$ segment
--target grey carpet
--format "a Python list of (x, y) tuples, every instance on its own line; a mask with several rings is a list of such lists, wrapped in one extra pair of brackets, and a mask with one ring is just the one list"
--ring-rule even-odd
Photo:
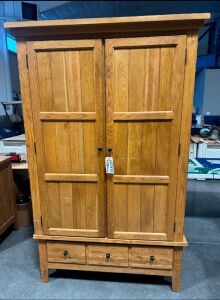
[(187, 190), (186, 209), (186, 216), (207, 217), (215, 217), (220, 218), (220, 180), (207, 180), (203, 181), (193, 180), (188, 180)]
[(169, 278), (146, 276), (127, 275), (86, 272), (64, 271), (54, 271), (50, 276), (49, 284), (40, 283), (37, 246), (36, 242), (32, 239), (32, 229), (23, 227), (19, 231), (8, 234), (0, 245), (0, 298), (3, 299), (219, 299), (220, 293), (220, 219), (206, 218), (198, 218), (186, 217), (186, 223), (185, 230), (190, 243), (184, 252), (182, 283), (182, 289), (181, 293), (173, 293), (170, 288)]

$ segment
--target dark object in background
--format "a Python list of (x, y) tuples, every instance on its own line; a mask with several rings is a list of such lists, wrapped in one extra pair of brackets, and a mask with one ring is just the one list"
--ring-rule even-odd
[(204, 123), (206, 124), (219, 126), (218, 123), (220, 123), (220, 116), (218, 115), (205, 115), (204, 118)]
[(17, 190), (16, 197), (16, 206), (17, 220), (17, 224), (18, 228), (22, 226), (29, 226), (33, 224), (32, 207), (31, 197), (30, 192), (30, 187), (29, 178), (26, 179), (25, 180), (23, 176), (17, 175), (18, 176), (14, 176), (14, 178), (16, 185), (16, 192)]
[(23, 204), (29, 202), (30, 200), (29, 196), (25, 193), (17, 193), (16, 196), (16, 204)]
[(23, 2), (21, 3), (22, 7), (22, 19), (25, 20), (36, 20), (38, 19), (38, 15), (37, 10), (38, 9), (36, 4), (34, 4), (26, 2)]
[(18, 228), (22, 226), (31, 226), (33, 223), (32, 208), (32, 204), (30, 200), (29, 202), (21, 204), (16, 204), (17, 222), (17, 224)]
[(8, 128), (0, 128), (0, 139), (8, 138), (14, 136), (18, 135), (19, 134), (18, 132)]
[(196, 125), (197, 123), (197, 121), (194, 114), (192, 116), (192, 125)]
[(218, 127), (220, 127), (220, 119), (219, 119), (215, 121), (215, 125)]

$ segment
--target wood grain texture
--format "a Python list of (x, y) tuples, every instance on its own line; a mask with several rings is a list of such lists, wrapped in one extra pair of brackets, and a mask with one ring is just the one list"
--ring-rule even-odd
[(144, 184), (148, 183), (161, 184), (169, 184), (169, 176), (150, 176), (135, 175), (137, 176), (129, 175), (115, 175), (113, 179), (113, 182), (116, 183), (133, 183)]
[(143, 268), (164, 269), (172, 269), (173, 263), (173, 249), (167, 248), (156, 248), (150, 247), (146, 248), (142, 247), (132, 247), (131, 252), (131, 265), (132, 267)]
[[(170, 132), (170, 140), (178, 140), (179, 144), (171, 143), (170, 148), (170, 154), (172, 158), (172, 163), (169, 167), (169, 172), (173, 175), (170, 182), (170, 186), (167, 193), (167, 199), (171, 199), (167, 203), (167, 214), (170, 220), (175, 220), (175, 208), (177, 195), (177, 186), (178, 170), (177, 166), (179, 162), (180, 136), (181, 124), (182, 116), (181, 114), (183, 105), (185, 105), (183, 97), (183, 93), (185, 72), (185, 61), (184, 56), (186, 57), (187, 54), (186, 49), (186, 35), (179, 38), (180, 41), (176, 48), (176, 51), (174, 60), (173, 71), (176, 76), (172, 80), (172, 85), (171, 92), (172, 90), (170, 99), (175, 99), (175, 101), (172, 100), (169, 105), (174, 109), (175, 113), (175, 117), (172, 122), (172, 126)], [(173, 222), (167, 222), (167, 229), (168, 239), (173, 240), (174, 234), (174, 226)], [(171, 55), (175, 55), (172, 52)]]
[[(37, 99), (33, 105), (34, 127), (36, 138), (36, 156), (39, 169), (40, 190), (44, 233), (53, 234), (54, 233), (86, 236), (86, 229), (88, 229), (88, 236), (103, 236), (105, 229), (104, 211), (105, 207), (104, 200), (105, 185), (104, 180), (104, 153), (97, 150), (98, 146), (104, 145), (103, 110), (103, 86), (102, 82), (103, 62), (102, 44), (100, 40), (89, 40), (73, 41), (60, 41), (55, 43), (51, 41), (39, 42), (28, 42), (29, 73), (31, 81), (30, 86), (32, 93), (32, 99)], [(51, 191), (54, 186), (56, 195)]]
[(68, 112), (64, 113), (60, 112), (40, 112), (39, 116), (41, 121), (42, 120), (48, 121), (50, 120), (57, 121), (55, 120), (66, 121), (64, 120), (73, 121), (77, 121), (77, 120), (81, 121), (85, 120), (86, 121), (90, 120), (91, 121), (95, 121), (96, 119), (96, 113), (92, 112), (83, 113), (73, 112)]
[(97, 182), (98, 178), (96, 174), (74, 174), (56, 173), (58, 174), (50, 173), (52, 174), (46, 173), (45, 176), (45, 180), (48, 181), (53, 181), (53, 182), (57, 181), (62, 182), (60, 181), (68, 182), (66, 181), (73, 182)]
[(76, 270), (84, 271), (105, 272), (112, 273), (133, 274), (153, 275), (160, 276), (172, 276), (172, 270), (149, 269), (138, 268), (122, 267), (116, 266), (118, 267), (105, 266), (85, 265), (55, 263), (48, 263), (48, 267), (51, 269)]
[(131, 17), (107, 18), (63, 20), (45, 21), (13, 22), (4, 24), (5, 28), (10, 29), (11, 34), (18, 37), (31, 36), (41, 36), (55, 35), (83, 34), (96, 34), (105, 33), (115, 32), (119, 32), (122, 34), (129, 32), (135, 32), (136, 36), (140, 32), (145, 33), (150, 32), (167, 30), (171, 31), (177, 29), (185, 30), (192, 29), (198, 30), (210, 16), (209, 12), (202, 14), (182, 14), (170, 15), (148, 16)]
[(39, 241), (39, 245), (38, 243), (39, 249), (39, 256), (40, 264), (41, 280), (43, 283), (47, 283), (48, 281), (48, 268), (47, 251), (47, 243), (44, 241)]
[(151, 240), (139, 240), (121, 239), (99, 238), (91, 237), (93, 238), (87, 237), (78, 237), (64, 236), (64, 237), (57, 235), (52, 236), (46, 235), (34, 235), (34, 238), (37, 240), (59, 241), (80, 242), (97, 243), (101, 243), (106, 244), (104, 243), (119, 244), (142, 245), (160, 246), (179, 247), (184, 247), (188, 246), (187, 240), (186, 239), (184, 235), (181, 242), (156, 240), (155, 241)]
[(84, 264), (86, 263), (85, 246), (84, 244), (80, 244), (74, 243), (76, 244), (64, 243), (53, 243), (49, 242), (48, 244), (47, 242), (47, 250), (48, 262), (59, 263), (67, 263), (67, 264), (71, 263), (78, 264)]
[(161, 22), (164, 20), (169, 20), (173, 21), (182, 20), (205, 20), (210, 18), (210, 14), (208, 13), (193, 13), (189, 14), (173, 14), (149, 16), (127, 17), (102, 18), (79, 19), (67, 20), (40, 21), (36, 22), (37, 21), (19, 22), (9, 22), (4, 24), (4, 28), (29, 27), (39, 27), (40, 25), (45, 26), (64, 26), (64, 27), (68, 25), (81, 24), (87, 25), (96, 23), (101, 24), (108, 22), (115, 23), (121, 22), (122, 23), (129, 23), (138, 22), (140, 23), (144, 21), (149, 22), (154, 21)]
[[(210, 15), (205, 14), (180, 15), (55, 21), (15, 23), (4, 26), (18, 37), (26, 37), (27, 41), (21, 39), (18, 45), (18, 54), (29, 158), (33, 202), (34, 208), (35, 238), (39, 240), (40, 262), (43, 282), (48, 280), (48, 268), (161, 275), (172, 276), (172, 286), (174, 291), (180, 290), (180, 276), (182, 260), (182, 247), (188, 245), (183, 233), (188, 150), (198, 29)], [(116, 172), (113, 176), (104, 174), (104, 159), (106, 155), (113, 157)], [(28, 58), (28, 69), (26, 63), (26, 43)], [(106, 147), (112, 147), (112, 151), (105, 151)], [(69, 251), (64, 258), (64, 250)]]
[(182, 261), (183, 249), (179, 247), (175, 247), (177, 248), (174, 248), (173, 263), (173, 267), (172, 284), (172, 290), (175, 292), (180, 292), (181, 286), (181, 279)]
[[(75, 237), (79, 236), (84, 237), (99, 237), (99, 231), (95, 229), (77, 229), (59, 228), (49, 228), (48, 233), (51, 235), (69, 236), (73, 236)], [(79, 227), (79, 224), (77, 224), (77, 227)]]
[(87, 248), (87, 261), (88, 265), (98, 265), (103, 266), (101, 265), (108, 266), (128, 267), (128, 247), (124, 246), (120, 246), (96, 245), (88, 245)]
[(190, 140), (191, 120), (191, 116), (193, 108), (194, 81), (195, 79), (195, 64), (197, 52), (197, 48), (198, 38), (196, 33), (188, 36), (187, 39), (187, 63), (185, 67), (185, 77), (184, 84), (183, 101), (182, 114), (181, 129), (180, 138), (181, 150), (178, 167), (178, 182), (177, 187), (176, 208), (176, 213), (175, 217), (176, 223), (176, 230), (174, 236), (175, 241), (181, 240), (183, 233), (184, 223), (185, 207), (186, 191), (188, 163), (188, 152)]
[[(47, 185), (48, 200), (47, 211), (47, 220), (41, 220), (43, 221), (43, 224), (46, 221), (49, 228), (51, 227), (54, 228), (61, 228), (62, 226), (61, 212), (60, 193), (60, 187), (58, 182), (49, 182)], [(53, 209), (50, 209), (50, 207), (53, 207)]]
[(138, 112), (134, 113), (128, 112), (127, 113), (125, 112), (114, 113), (113, 116), (113, 120), (116, 121), (138, 121), (157, 120), (172, 120), (174, 115), (175, 114), (171, 111), (167, 111), (157, 112), (149, 111), (151, 112)]
[[(151, 239), (155, 233), (155, 239), (164, 238), (172, 240), (173, 236), (176, 192), (179, 138), (184, 76), (184, 66), (186, 38), (183, 34), (178, 36), (129, 38), (110, 39), (106, 41), (106, 77), (107, 97), (106, 101), (107, 107), (107, 146), (113, 148), (112, 155), (114, 160), (115, 168), (114, 176), (107, 176), (108, 184), (108, 203), (109, 237)], [(147, 222), (143, 210), (148, 216)]]
[(69, 51), (71, 51), (71, 55), (72, 55), (72, 51), (70, 50), (93, 50), (94, 48), (97, 44), (97, 40), (91, 40), (85, 39), (87, 40), (62, 40), (62, 45), (61, 45), (55, 41), (53, 41), (47, 40), (47, 44), (43, 41), (36, 41), (32, 44), (35, 50), (36, 48), (38, 52), (41, 52), (47, 50), (60, 50), (64, 49), (68, 52), (64, 54), (70, 55)]
[[(127, 227), (128, 228), (126, 232), (115, 231), (114, 236), (117, 239), (125, 239), (142, 240), (159, 241), (163, 241), (167, 240), (167, 236), (165, 233), (149, 232), (151, 233), (145, 232), (139, 232), (140, 230), (139, 228), (139, 231), (135, 231), (134, 232), (134, 227), (135, 229), (140, 226), (138, 216), (140, 219), (140, 211), (138, 210), (134, 218), (133, 222), (129, 223)], [(129, 216), (129, 212), (131, 216), (131, 211), (130, 213), (128, 209), (128, 218)], [(130, 205), (131, 207), (132, 209), (132, 205)], [(129, 231), (129, 230), (133, 230), (133, 231)]]
[(14, 183), (13, 178), (11, 164), (10, 158), (6, 157), (1, 157), (0, 160), (0, 235), (9, 227), (14, 223), (15, 225), (16, 219), (16, 207), (15, 209), (16, 201), (14, 187)]
[(26, 59), (27, 50), (26, 47), (26, 42), (23, 40), (19, 40), (21, 41), (17, 42), (18, 54), (19, 76), (22, 96), (24, 121), (27, 152), (29, 167), (29, 173), (31, 190), (33, 213), (33, 217), (35, 232), (37, 234), (42, 234), (41, 219), (41, 204), (40, 200), (39, 189), (38, 170), (34, 146), (35, 144), (34, 125), (32, 121), (33, 119), (33, 109), (31, 99), (29, 79), (29, 73), (27, 68)]

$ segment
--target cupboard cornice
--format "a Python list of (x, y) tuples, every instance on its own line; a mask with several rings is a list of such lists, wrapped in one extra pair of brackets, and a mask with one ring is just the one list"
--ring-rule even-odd
[(129, 33), (135, 32), (136, 33), (145, 33), (149, 32), (173, 30), (198, 30), (210, 17), (210, 13), (196, 13), (192, 14), (181, 14), (165, 15), (128, 17), (106, 18), (74, 19), (41, 21), (11, 22), (5, 23), (4, 27), (10, 31), (10, 33), (18, 38), (27, 38), (41, 36), (48, 36), (56, 34), (56, 36), (73, 34), (76, 35), (86, 34)]

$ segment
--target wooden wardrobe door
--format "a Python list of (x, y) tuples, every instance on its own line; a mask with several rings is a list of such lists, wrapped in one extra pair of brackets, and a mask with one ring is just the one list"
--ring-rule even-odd
[(183, 92), (185, 62), (186, 36), (159, 36), (155, 37), (147, 37), (106, 40), (106, 74), (107, 102), (106, 106), (107, 114), (107, 146), (113, 148), (111, 154), (114, 160), (115, 172), (114, 176), (108, 175), (107, 193), (108, 197), (108, 231), (110, 237), (126, 239), (173, 240), (175, 211), (176, 190), (181, 115)]
[(98, 151), (98, 146), (104, 146), (103, 119), (103, 46), (101, 40), (65, 40), (61, 41), (27, 42), (30, 85), (36, 146), (37, 167), (40, 185), (40, 193), (43, 231), (45, 234), (58, 235), (99, 237), (105, 235), (105, 215), (104, 194), (105, 187), (104, 178), (104, 156), (103, 151)]

